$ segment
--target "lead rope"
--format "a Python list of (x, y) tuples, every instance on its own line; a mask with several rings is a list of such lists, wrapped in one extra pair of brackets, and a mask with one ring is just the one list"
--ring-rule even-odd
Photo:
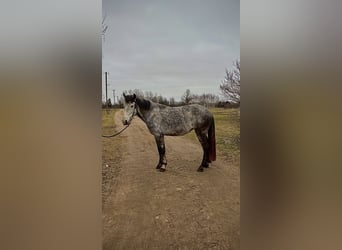
[(102, 135), (102, 137), (109, 138), (114, 137), (120, 134), (126, 129), (128, 128), (130, 124), (128, 125), (118, 132), (112, 135)]
[[(126, 129), (130, 126), (131, 123), (128, 124), (128, 125), (118, 132), (113, 134), (114, 135), (102, 135), (102, 137), (109, 138), (114, 137), (120, 134)], [(132, 118), (133, 119), (135, 108), (136, 110), (136, 106), (134, 106), (134, 108)]]

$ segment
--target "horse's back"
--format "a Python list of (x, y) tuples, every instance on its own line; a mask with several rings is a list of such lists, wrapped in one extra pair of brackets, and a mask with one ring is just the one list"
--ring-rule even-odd
[(209, 129), (212, 119), (212, 114), (206, 108), (202, 106), (197, 104), (193, 104), (177, 107), (171, 107), (163, 105), (158, 104), (154, 104), (152, 109), (150, 111), (150, 117), (149, 121), (146, 121), (151, 133), (153, 134), (176, 135), (183, 135), (189, 132), (193, 129), (200, 129), (205, 131)]
[(184, 108), (188, 114), (188, 116), (190, 119), (194, 129), (208, 129), (211, 123), (213, 115), (212, 114), (208, 109), (201, 105), (197, 104), (189, 104), (191, 105), (183, 106)]

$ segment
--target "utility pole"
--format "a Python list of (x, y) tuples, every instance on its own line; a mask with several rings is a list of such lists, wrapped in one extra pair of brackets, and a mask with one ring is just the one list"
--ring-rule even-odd
[(113, 106), (115, 103), (115, 90), (113, 88)]
[(104, 103), (107, 103), (108, 97), (107, 90), (108, 76), (108, 72), (105, 72), (105, 82), (106, 96), (106, 102)]

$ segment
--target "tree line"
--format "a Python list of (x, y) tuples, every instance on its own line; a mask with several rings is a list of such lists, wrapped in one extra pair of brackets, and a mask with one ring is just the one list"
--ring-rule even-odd
[[(174, 107), (183, 105), (196, 103), (203, 105), (207, 107), (213, 107), (218, 105), (220, 101), (219, 95), (211, 94), (212, 93), (205, 94), (207, 93), (201, 94), (192, 94), (188, 88), (181, 97), (181, 101), (178, 101), (173, 97), (168, 98), (157, 93), (153, 93), (152, 91), (143, 91), (139, 89), (135, 89), (131, 90), (127, 90), (123, 92), (130, 95), (135, 94), (139, 97), (150, 100), (154, 102)], [(124, 100), (122, 96), (120, 96), (117, 103), (113, 104), (110, 98), (108, 99), (107, 103), (102, 103), (103, 108), (108, 107), (123, 107), (123, 102)]]
[[(176, 101), (174, 97), (167, 98), (158, 93), (154, 93), (151, 91), (143, 91), (139, 89), (129, 90), (124, 91), (125, 94), (135, 94), (139, 97), (145, 98), (150, 100), (154, 102), (170, 106), (178, 106), (195, 103), (203, 105), (207, 107), (231, 107), (236, 108), (240, 107), (240, 61), (236, 60), (233, 65), (233, 68), (229, 70), (226, 68), (226, 74), (224, 78), (219, 86), (221, 93), (224, 98), (224, 101), (220, 101), (219, 95), (208, 93), (199, 94), (195, 94), (191, 93), (190, 89), (186, 89), (184, 93), (181, 97), (181, 101)], [(102, 103), (102, 108), (109, 107), (123, 107), (123, 97), (121, 96), (118, 101), (114, 106), (109, 98), (106, 103)]]

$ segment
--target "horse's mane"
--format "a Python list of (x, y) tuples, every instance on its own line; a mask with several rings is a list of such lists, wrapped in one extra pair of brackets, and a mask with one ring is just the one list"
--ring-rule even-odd
[(137, 97), (136, 100), (136, 102), (139, 107), (140, 108), (145, 110), (149, 110), (151, 105), (151, 101), (141, 98)]

